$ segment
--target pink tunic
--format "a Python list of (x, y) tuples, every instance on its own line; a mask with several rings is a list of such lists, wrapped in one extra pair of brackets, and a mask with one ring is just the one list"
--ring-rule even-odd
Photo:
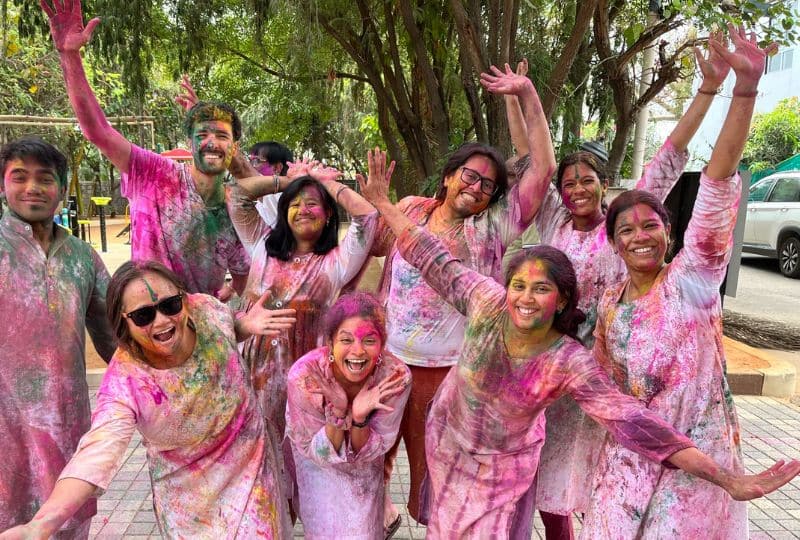
[(235, 232), (226, 208), (224, 186), (220, 184), (216, 202), (206, 203), (199, 194), (190, 173), (190, 165), (178, 163), (132, 144), (129, 173), (122, 175), (121, 193), (130, 200), (132, 260), (156, 260), (174, 271), (184, 282), (189, 292), (198, 292), (213, 295), (224, 286), (226, 271), (239, 275), (248, 274), (249, 258)]
[[(384, 512), (383, 501), (384, 487), (383, 472), (384, 456), (396, 440), (406, 401), (410, 392), (410, 384), (399, 394), (385, 401), (394, 411), (376, 411), (369, 420), (370, 433), (366, 443), (356, 454), (347, 435), (338, 453), (328, 439), (325, 429), (326, 423), (322, 396), (306, 392), (306, 379), (311, 372), (329, 380), (333, 377), (328, 359), (329, 347), (322, 347), (307, 353), (293, 365), (288, 378), (287, 431), (294, 457), (299, 491), (299, 511), (306, 539), (325, 538), (374, 540), (384, 538), (383, 521)], [(374, 379), (375, 384), (399, 370), (404, 371), (410, 380), (409, 370), (401, 361), (384, 351), (381, 363), (375, 368)]]
[(90, 430), (81, 440), (78, 450), (61, 474), (61, 478), (77, 478), (97, 485), (100, 492), (106, 489), (120, 466), (134, 429), (138, 429), (147, 448), (147, 457), (153, 492), (153, 504), (160, 532), (166, 538), (212, 538), (216, 539), (291, 538), (291, 528), (285, 495), (281, 492), (277, 468), (277, 456), (272, 453), (245, 366), (237, 350), (232, 314), (226, 306), (206, 295), (187, 295), (188, 310), (197, 332), (197, 342), (192, 356), (180, 367), (158, 370), (121, 349), (117, 351), (100, 387)]
[[(387, 349), (408, 364), (423, 367), (447, 367), (456, 363), (464, 334), (465, 318), (437, 294), (422, 278), (416, 268), (404, 261), (394, 246), (395, 238), (388, 227), (382, 222), (381, 230), (377, 233), (372, 255), (387, 257), (379, 287), (379, 295), (386, 300), (388, 337)], [(530, 223), (523, 221), (518, 186), (513, 186), (505, 196), (482, 212), (464, 219), (463, 227), (443, 239), (452, 253), (462, 260), (467, 266), (502, 283), (502, 259), (507, 246), (525, 230)], [(405, 197), (397, 206), (416, 224), (424, 225), (435, 208), (441, 204), (437, 199), (418, 197)]]
[[(0, 531), (30, 521), (51, 492), (60, 472), (72, 455), (90, 423), (90, 403), (85, 370), (85, 337), (87, 328), (100, 355), (107, 360), (113, 356), (115, 340), (105, 314), (105, 297), (109, 276), (99, 256), (89, 245), (70, 235), (60, 227), (54, 227), (55, 236), (47, 254), (33, 237), (31, 226), (8, 210), (0, 221), (0, 311), (4, 319), (0, 327), (0, 516)], [(96, 513), (96, 502), (92, 498), (63, 527), (73, 530)]]
[(419, 228), (413, 228), (399, 239), (398, 246), (404, 257), (420, 268), (427, 282), (467, 317), (466, 337), (457, 366), (446, 377), (433, 401), (426, 427), (426, 450), (432, 493), (428, 533), (431, 538), (530, 538), (532, 514), (532, 487), (545, 437), (544, 409), (563, 394), (570, 393), (581, 406), (624, 444), (659, 464), (676, 451), (693, 446), (691, 441), (677, 432), (630, 397), (620, 393), (591, 355), (579, 342), (564, 335), (547, 350), (530, 359), (511, 359), (506, 352), (503, 333), (507, 320), (505, 288), (489, 278), (470, 270), (452, 257), (437, 240)]
[[(605, 430), (585, 414), (570, 396), (566, 396), (547, 408), (547, 442), (542, 451), (537, 488), (536, 505), (540, 510), (567, 516), (573, 512), (585, 512), (589, 503), (592, 482), (600, 450), (606, 435)], [(565, 207), (555, 186), (551, 185), (534, 222), (539, 231), (542, 243), (551, 245), (563, 251), (574, 265), (579, 289), (579, 307), (588, 317), (579, 330), (579, 337), (586, 346), (591, 347), (593, 342), (592, 334), (597, 318), (597, 305), (605, 288), (619, 282), (627, 275), (624, 263), (614, 252), (607, 238), (604, 221), (591, 231), (581, 231), (574, 228), (569, 210)], [(635, 188), (648, 191), (663, 201), (679, 178), (687, 162), (688, 154), (676, 150), (668, 138), (646, 167)]]
[(278, 338), (259, 336), (250, 337), (243, 345), (243, 355), (251, 370), (254, 385), (266, 418), (275, 425), (276, 445), (282, 440), (285, 426), (286, 379), (289, 368), (301, 356), (322, 344), (321, 327), (324, 314), (337, 298), (343, 286), (355, 277), (367, 259), (377, 223), (377, 213), (353, 217), (344, 240), (335, 248), (323, 255), (311, 253), (292, 257), (287, 262), (267, 255), (265, 240), (272, 230), (260, 217), (254, 203), (234, 189), (232, 198), (231, 215), (238, 234), (253, 259), (244, 297), (247, 310), (267, 289), (272, 293), (265, 305), (270, 309), (295, 308), (297, 321), (293, 328)]
[[(660, 275), (646, 295), (630, 303), (620, 302), (626, 282), (609, 288), (600, 301), (595, 347), (598, 361), (612, 370), (614, 379), (620, 387), (696, 442), (698, 448), (729, 469), (743, 473), (738, 420), (726, 378), (722, 341), (720, 288), (731, 254), (732, 238), (741, 186), (738, 176), (718, 181), (702, 176), (692, 217), (684, 237), (684, 247)], [(679, 471), (667, 471), (654, 466), (609, 440), (601, 455), (595, 479), (595, 492), (584, 524), (585, 538), (743, 538), (747, 536), (746, 503), (733, 501), (721, 488)]]

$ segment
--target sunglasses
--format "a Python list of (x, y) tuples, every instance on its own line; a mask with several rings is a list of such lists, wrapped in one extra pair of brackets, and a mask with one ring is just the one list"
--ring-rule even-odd
[(156, 316), (156, 311), (160, 312), (166, 316), (172, 316), (176, 315), (182, 310), (183, 306), (182, 302), (183, 294), (179, 294), (166, 298), (156, 304), (139, 308), (124, 315), (128, 318), (138, 327), (144, 327), (152, 323)]
[(479, 181), (480, 181), (480, 186), (481, 192), (489, 196), (493, 195), (497, 188), (496, 183), (491, 179), (482, 176), (476, 171), (466, 167), (462, 167), (460, 178), (466, 185), (472, 185)]

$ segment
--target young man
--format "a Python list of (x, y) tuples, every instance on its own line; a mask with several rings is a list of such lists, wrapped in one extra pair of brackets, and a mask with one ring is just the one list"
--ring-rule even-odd
[(121, 191), (131, 202), (132, 260), (157, 260), (176, 272), (191, 293), (202, 292), (226, 299), (230, 290), (224, 286), (226, 272), (231, 271), (234, 290), (243, 291), (249, 269), (249, 259), (234, 230), (226, 209), (224, 180), (241, 134), (241, 123), (233, 108), (223, 103), (199, 102), (188, 111), (184, 126), (194, 157), (192, 165), (181, 166), (154, 153), (135, 146), (109, 125), (88, 83), (79, 50), (88, 42), (99, 19), (92, 19), (84, 28), (80, 2), (54, 2), (54, 8), (42, 0), (41, 5), (50, 20), (51, 32), (60, 60), (70, 101), (85, 136), (123, 173)]
[[(8, 210), (0, 220), (0, 310), (5, 320), (0, 328), (0, 437), (2, 452), (0, 463), (0, 531), (29, 521), (52, 490), (60, 472), (72, 455), (80, 438), (90, 425), (90, 404), (85, 369), (85, 331), (87, 327), (97, 350), (107, 362), (115, 350), (114, 338), (106, 316), (105, 295), (109, 276), (103, 262), (91, 247), (54, 224), (54, 213), (67, 188), (67, 160), (55, 147), (37, 138), (22, 138), (0, 148), (0, 167)], [(92, 515), (96, 514), (96, 504), (93, 500), (84, 506), (56, 537), (61, 538), (87, 538)]]

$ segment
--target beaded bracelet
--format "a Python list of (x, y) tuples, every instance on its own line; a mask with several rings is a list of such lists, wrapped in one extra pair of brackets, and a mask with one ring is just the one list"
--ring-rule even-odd
[(326, 423), (332, 425), (340, 430), (347, 431), (350, 429), (352, 421), (351, 415), (347, 414), (343, 417), (340, 417), (335, 414), (333, 406), (330, 402), (325, 405), (325, 415)]

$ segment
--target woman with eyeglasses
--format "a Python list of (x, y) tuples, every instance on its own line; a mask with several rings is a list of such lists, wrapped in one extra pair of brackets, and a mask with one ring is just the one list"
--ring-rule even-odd
[[(604, 197), (609, 180), (605, 164), (596, 154), (585, 150), (565, 156), (559, 164), (554, 183), (546, 180), (544, 197), (534, 219), (534, 225), (541, 243), (557, 247), (569, 257), (577, 272), (580, 295), (579, 307), (586, 315), (586, 320), (579, 328), (578, 337), (585, 346), (591, 348), (599, 300), (605, 288), (623, 279), (626, 274), (625, 267), (614, 253), (606, 237)], [(605, 430), (584, 413), (571, 397), (567, 396), (547, 408), (547, 442), (543, 448), (538, 478), (536, 503), (550, 538), (573, 538), (571, 513), (586, 511), (599, 452), (605, 437)], [(728, 65), (712, 48), (706, 59), (698, 49), (695, 53), (703, 79), (692, 102), (660, 149), (645, 168), (636, 188), (649, 191), (661, 200), (665, 199), (680, 176), (688, 160), (687, 146), (696, 132), (730, 69)], [(511, 257), (522, 245), (522, 240), (511, 247), (506, 257)], [(718, 42), (723, 39), (721, 34), (714, 34), (708, 40)], [(523, 135), (515, 135), (514, 140), (526, 141)]]
[(237, 317), (215, 298), (201, 294), (188, 294), (177, 276), (158, 262), (129, 262), (122, 265), (109, 282), (106, 310), (120, 344), (103, 378), (89, 431), (84, 435), (51, 494), (29, 523), (6, 532), (1, 538), (48, 538), (91, 497), (101, 495), (118, 471), (134, 430), (139, 430), (146, 448), (157, 524), (164, 538), (291, 538), (290, 516), (278, 473), (278, 460), (264, 432), (269, 429), (260, 412), (246, 367), (238, 351), (237, 342), (252, 334), (274, 336), (291, 328), (295, 321), (293, 309), (265, 310), (265, 296), (253, 305), (247, 314)]

